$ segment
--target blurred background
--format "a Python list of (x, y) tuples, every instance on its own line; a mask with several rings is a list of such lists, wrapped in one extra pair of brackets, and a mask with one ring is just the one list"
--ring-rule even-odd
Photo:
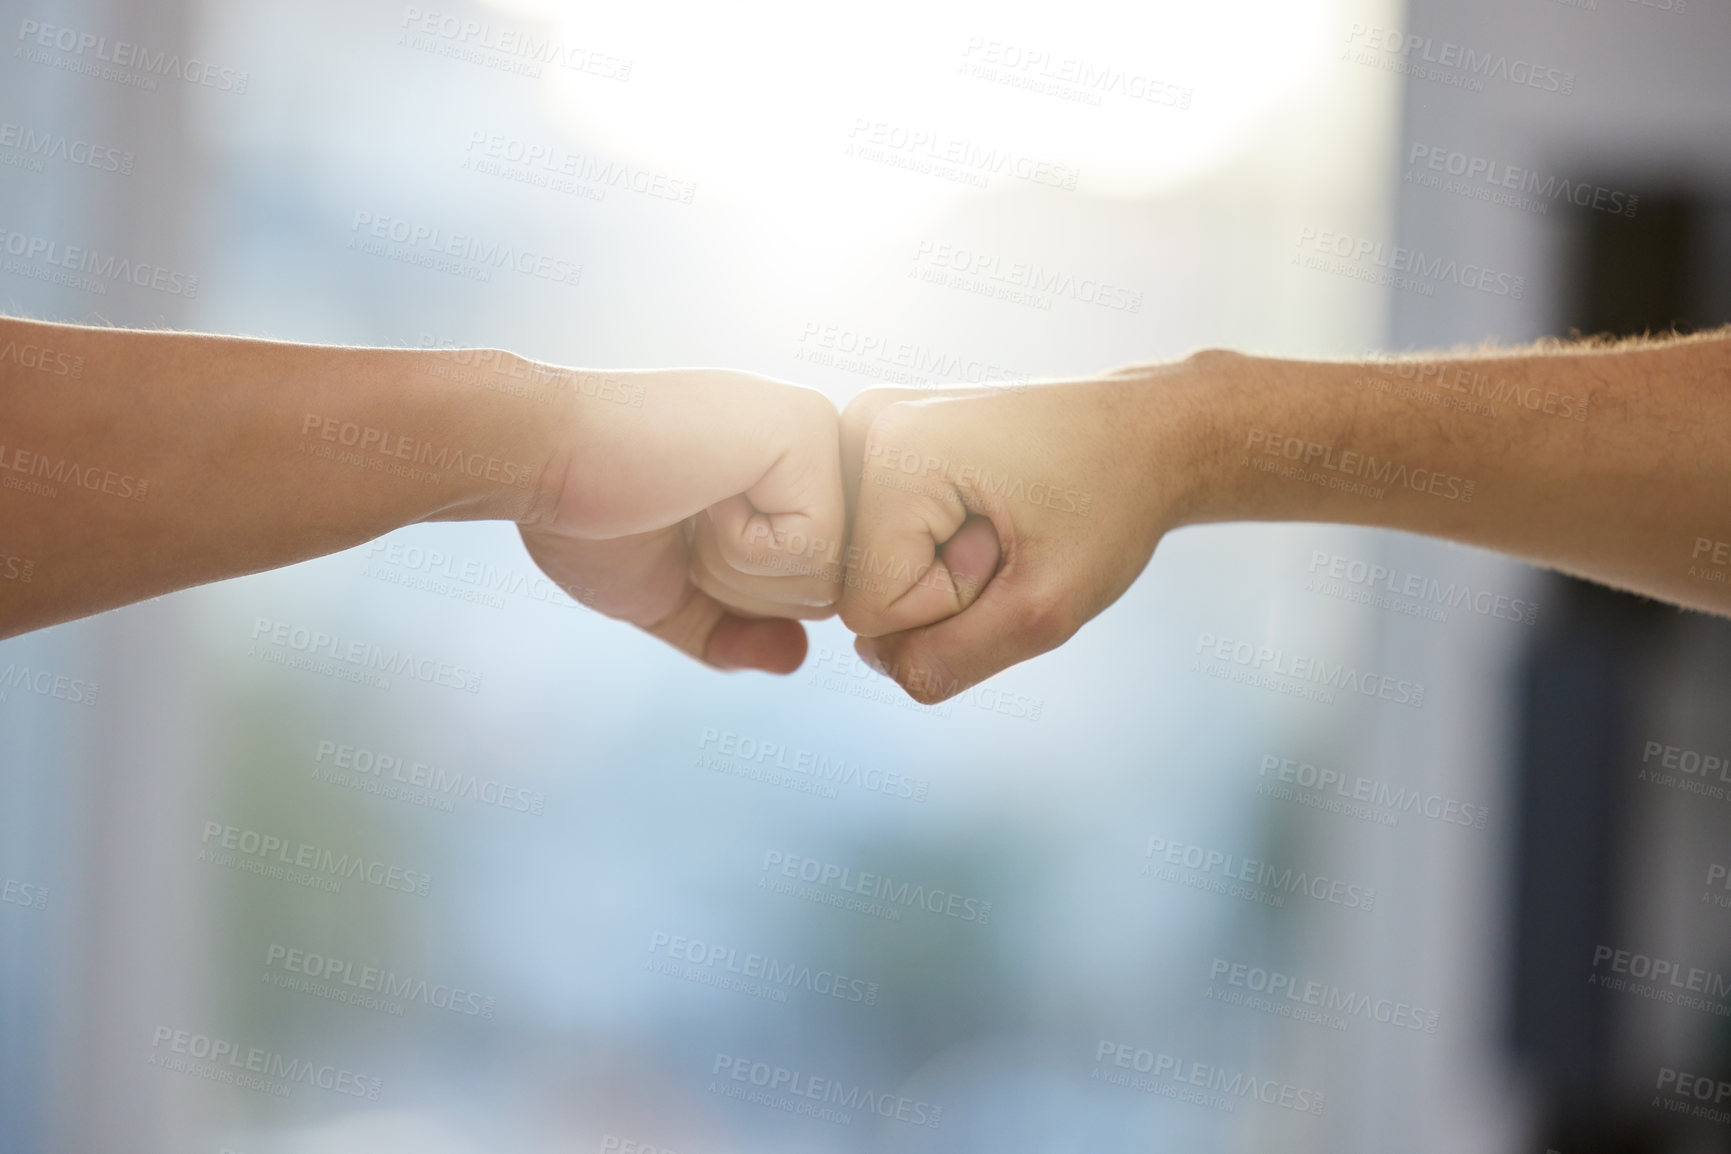
[[(320, 561), (179, 594), (0, 643), (0, 1150), (259, 1152), (1286, 1151), (1699, 1151), (1731, 1149), (1731, 636), (1722, 624), (1418, 537), (1329, 526), (1214, 526), (1172, 534), (1135, 588), (1067, 645), (941, 707), (916, 707), (857, 661), (839, 623), (816, 625), (806, 666), (787, 679), (711, 673), (548, 587), (505, 524), (420, 526)], [(0, 306), (16, 316), (383, 346), (507, 349), (564, 365), (731, 365), (818, 386), (840, 403), (871, 384), (1012, 384), (1223, 346), (1287, 355), (1346, 356), (1595, 332), (1685, 331), (1731, 321), (1731, 18), (1725, 0), (1317, 0), (1313, 3), (819, 6), (224, 0), (5, 1), (0, 89)], [(1282, 647), (1423, 686), (1422, 703), (1304, 699), (1211, 676), (1196, 656), (1210, 636)], [(348, 676), (304, 652), (316, 632), (462, 667), (468, 687)], [(1497, 270), (1504, 293), (1382, 273), (1395, 247)], [(53, 263), (67, 245), (177, 273), (150, 287)], [(1506, 423), (1562, 418), (1412, 385), (1411, 399)], [(582, 270), (558, 284), (487, 258), (508, 249)], [(37, 690), (44, 672), (92, 687), (81, 702)], [(453, 354), (476, 388), (510, 388)]]

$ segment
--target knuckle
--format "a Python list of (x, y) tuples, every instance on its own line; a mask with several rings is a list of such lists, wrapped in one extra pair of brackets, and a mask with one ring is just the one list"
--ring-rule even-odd
[(913, 699), (922, 704), (931, 705), (939, 703), (953, 696), (964, 688), (960, 681), (950, 673), (947, 664), (931, 653), (909, 645), (902, 651), (898, 665), (893, 671), (898, 682)]
[(840, 419), (850, 428), (862, 431), (869, 426), (879, 411), (895, 400), (895, 390), (878, 387), (865, 389), (854, 396), (843, 409)]
[(1022, 632), (1029, 642), (1043, 651), (1057, 647), (1074, 634), (1079, 625), (1067, 599), (1055, 590), (1043, 590), (1027, 596), (1017, 615), (1022, 623)]
[(755, 575), (773, 561), (773, 555), (760, 546), (753, 546), (725, 535), (717, 535), (697, 553), (701, 567), (713, 579), (738, 582)]
[(844, 592), (837, 606), (837, 613), (841, 622), (848, 630), (861, 637), (876, 637), (882, 632), (879, 615), (875, 608), (867, 603), (863, 597), (850, 590)]
[(935, 688), (926, 683), (916, 680), (911, 684), (907, 684), (903, 686), (905, 692), (918, 703), (924, 705), (936, 705), (947, 699), (950, 695)]
[(860, 637), (875, 638), (899, 631), (899, 627), (890, 619), (883, 590), (849, 579), (837, 604), (837, 613), (843, 625), (851, 632)]
[(784, 401), (803, 423), (834, 429), (839, 421), (839, 416), (833, 403), (827, 395), (815, 389), (794, 385), (788, 385), (784, 387)]
[(749, 556), (767, 550), (773, 543), (762, 536), (754, 538), (747, 530), (737, 533), (719, 531), (712, 529), (702, 533), (699, 550), (701, 556), (708, 562), (734, 567)]
[(777, 389), (779, 383), (763, 375), (745, 370), (725, 368), (707, 370), (708, 379), (732, 393), (744, 396), (769, 394)]
[(906, 409), (901, 407), (902, 402), (909, 399), (907, 390), (888, 388), (867, 389), (855, 397), (845, 409), (842, 418), (851, 430), (864, 434), (880, 421), (897, 412), (905, 413)]
[(911, 407), (897, 403), (886, 406), (873, 417), (865, 431), (863, 445), (864, 450), (863, 463), (866, 469), (886, 466), (889, 454), (902, 454), (914, 449), (918, 431), (915, 412)]

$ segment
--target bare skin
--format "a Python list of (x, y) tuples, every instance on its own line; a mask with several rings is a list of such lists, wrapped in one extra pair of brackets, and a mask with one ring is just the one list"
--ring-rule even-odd
[(797, 620), (833, 614), (840, 569), (777, 575), (759, 549), (745, 562), (747, 533), (773, 531), (835, 542), (844, 531), (834, 406), (819, 392), (719, 369), (598, 374), (540, 365), (500, 352), (333, 348), (185, 334), (109, 330), (0, 319), (0, 638), (201, 583), (263, 570), (338, 551), (420, 520), (516, 520), (530, 554), (562, 589), (599, 611), (627, 620), (718, 667), (790, 671), (803, 660), (807, 640)]
[(855, 647), (921, 701), (940, 701), (1021, 660), (1055, 647), (1122, 594), (1147, 563), (1163, 534), (1180, 526), (1227, 521), (1333, 522), (1400, 529), (1501, 551), (1562, 571), (1711, 613), (1731, 610), (1731, 338), (1723, 332), (1688, 339), (1352, 362), (1299, 362), (1206, 351), (1181, 362), (1007, 392), (874, 389), (857, 396), (843, 415), (843, 436), (854, 507), (841, 619), (862, 638)]
[(1312, 521), (1391, 527), (1493, 549), (1688, 607), (1731, 615), (1731, 338), (1723, 333), (1666, 341), (1348, 362), (1300, 362), (1205, 351), (1179, 362), (1012, 390), (865, 391), (838, 418), (821, 393), (720, 369), (606, 373), (554, 368), (498, 352), (346, 349), (0, 320), (0, 638), (196, 584), (318, 557), (421, 520), (514, 519), (531, 555), (570, 594), (719, 667), (791, 671), (806, 652), (799, 620), (840, 611), (863, 652), (922, 701), (938, 701), (1064, 641), (1126, 590), (1171, 528), (1219, 521)]

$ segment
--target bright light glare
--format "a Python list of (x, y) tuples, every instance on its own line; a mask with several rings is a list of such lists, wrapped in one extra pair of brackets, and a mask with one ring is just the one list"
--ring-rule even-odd
[[(576, 139), (642, 166), (655, 165), (698, 180), (705, 195), (752, 200), (791, 229), (812, 218), (871, 220), (876, 229), (976, 192), (971, 187), (852, 158), (845, 153), (858, 123), (875, 121), (1078, 169), (1082, 188), (1095, 195), (1142, 197), (1191, 180), (1248, 147), (1263, 124), (1322, 58), (1335, 6), (1249, 0), (1226, 7), (1197, 4), (1094, 4), (946, 7), (906, 0), (847, 9), (807, 4), (736, 6), (703, 0), (572, 9), (553, 0), (511, 0), (500, 5), (521, 19), (531, 11), (565, 41), (635, 60), (629, 83), (615, 83), (554, 69), (543, 86), (549, 118)], [(997, 74), (1030, 80), (1075, 60), (1096, 76), (1122, 74), (1116, 92), (1095, 80), (1099, 105), (1059, 98), (969, 73), (999, 43)], [(1188, 108), (1173, 108), (1122, 94), (1129, 79), (1168, 86), (1161, 92), (1191, 91)]]

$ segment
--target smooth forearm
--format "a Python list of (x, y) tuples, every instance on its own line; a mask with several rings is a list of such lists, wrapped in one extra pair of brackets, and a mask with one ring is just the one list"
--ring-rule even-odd
[(1731, 341), (1717, 338), (1645, 346), (1349, 362), (1297, 362), (1208, 352), (1186, 362), (1179, 389), (1191, 398), (1185, 435), (1202, 459), (1184, 519), (1187, 523), (1236, 520), (1305, 520), (1395, 528), (1496, 549), (1573, 573), (1707, 610), (1731, 612), (1727, 586), (1700, 575), (1710, 569), (1715, 543), (1731, 539)]
[(448, 356), (432, 351), (334, 348), (183, 334), (95, 329), (0, 319), (0, 553), (29, 561), (30, 581), (0, 579), (0, 637), (207, 581), (268, 569), (336, 551), (420, 520), (532, 516), (552, 463), (549, 409), (474, 387)]

